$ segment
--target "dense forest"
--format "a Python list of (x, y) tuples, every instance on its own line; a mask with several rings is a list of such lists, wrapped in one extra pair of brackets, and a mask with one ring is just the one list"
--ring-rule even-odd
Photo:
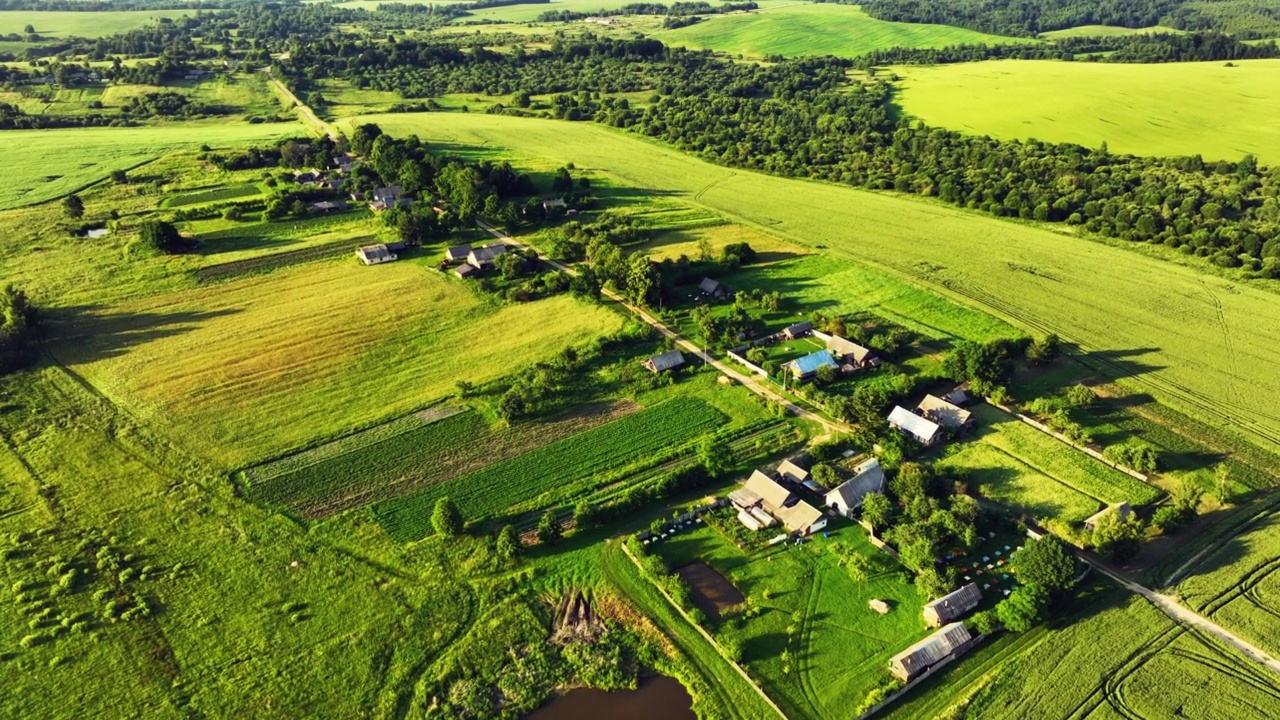
[(1255, 0), (856, 0), (866, 12), (879, 19), (903, 22), (945, 24), (998, 34), (1031, 37), (1043, 32), (1093, 24), (1138, 28), (1162, 25), (1181, 30), (1221, 30), (1248, 39), (1274, 37), (1280, 25), (1280, 8), (1273, 3)]
[[(765, 66), (725, 62), (706, 53), (667, 48), (653, 40), (598, 40), (574, 43), (556, 42), (550, 49), (500, 54), (476, 48), (468, 52), (423, 41), (320, 43), (298, 51), (283, 69), (301, 90), (313, 79), (341, 76), (359, 86), (397, 91), (407, 98), (454, 92), (529, 95), (555, 94), (545, 112), (557, 118), (595, 121), (661, 140), (713, 162), (794, 177), (806, 177), (933, 197), (994, 215), (1083, 226), (1087, 231), (1138, 242), (1159, 243), (1233, 267), (1246, 266), (1270, 274), (1280, 274), (1280, 265), (1262, 258), (1280, 258), (1280, 171), (1260, 168), (1251, 156), (1240, 162), (1122, 156), (1070, 144), (1006, 141), (970, 136), (897, 118), (892, 106), (893, 87), (885, 82), (851, 83), (845, 75), (851, 62), (832, 58), (791, 60)], [(651, 90), (655, 97), (643, 108), (608, 93)], [(533, 112), (517, 107), (508, 112)]]

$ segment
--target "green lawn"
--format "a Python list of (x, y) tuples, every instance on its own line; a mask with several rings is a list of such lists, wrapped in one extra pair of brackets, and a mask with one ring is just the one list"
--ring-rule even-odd
[[(862, 528), (848, 524), (833, 531), (830, 539), (819, 536), (804, 546), (780, 546), (745, 555), (715, 530), (705, 525), (660, 542), (654, 549), (672, 569), (700, 560), (718, 570), (748, 598), (750, 604), (764, 609), (759, 616), (747, 619), (734, 616), (714, 624), (716, 635), (742, 645), (747, 672), (760, 679), (766, 692), (793, 718), (847, 718), (869, 690), (887, 679), (888, 658), (927, 634), (921, 616), (923, 601), (911, 584), (903, 582), (901, 565), (870, 545)], [(828, 546), (837, 542), (849, 544), (871, 559), (870, 579), (856, 584), (838, 564)], [(867, 606), (873, 597), (887, 601), (893, 610), (881, 617)]]
[[(1032, 334), (1054, 333), (1077, 346), (1087, 366), (1216, 427), (1240, 434), (1274, 451), (1280, 445), (1280, 374), (1273, 372), (1272, 350), (1280, 341), (1280, 303), (1266, 287), (1233, 282), (1138, 251), (886, 193), (871, 193), (830, 184), (784, 179), (721, 168), (638, 138), (592, 124), (471, 114), (428, 113), (409, 116), (380, 115), (364, 118), (398, 134), (418, 133), (426, 142), (451, 143), (475, 156), (501, 156), (543, 164), (568, 162), (597, 171), (621, 187), (660, 191), (800, 244), (825, 247), (828, 252), (775, 288), (785, 294), (825, 294), (830, 305), (861, 305), (865, 282), (891, 319), (959, 329), (983, 316), (935, 296), (940, 295), (1003, 319)], [(989, 318), (975, 334), (990, 331)]]
[(964, 471), (974, 490), (983, 497), (995, 501), (1017, 513), (1024, 513), (1036, 519), (1055, 519), (1070, 523), (1079, 523), (1103, 508), (1100, 502), (1041, 472), (1014, 456), (992, 445), (982, 442), (970, 442), (959, 446), (956, 452), (947, 456), (940, 466)]
[(1034, 42), (1026, 39), (999, 36), (943, 25), (889, 22), (870, 17), (857, 6), (830, 4), (790, 3), (764, 7), (761, 11), (710, 16), (701, 22), (681, 29), (654, 32), (654, 36), (669, 45), (714, 50), (757, 57), (779, 54), (784, 56), (823, 55), (854, 57), (874, 50), (895, 47), (934, 48), (960, 44), (1001, 44)]
[(905, 112), (930, 124), (975, 134), (1076, 143), (1095, 148), (1105, 141), (1111, 151), (1151, 155), (1203, 155), (1206, 160), (1235, 159), (1252, 153), (1265, 163), (1280, 163), (1280, 126), (1266, 120), (1280, 114), (1280, 60), (1237, 61), (1232, 68), (1222, 62), (1154, 64), (1150, 65), (1044, 61), (1002, 61), (894, 68), (905, 80), (901, 83), (900, 102)]
[(0, 11), (0, 34), (23, 33), (26, 25), (32, 25), (38, 34), (58, 39), (74, 36), (80, 37), (95, 38), (122, 33), (154, 24), (161, 18), (176, 18), (194, 14), (192, 10), (155, 10), (88, 12), (66, 11), (23, 11)]

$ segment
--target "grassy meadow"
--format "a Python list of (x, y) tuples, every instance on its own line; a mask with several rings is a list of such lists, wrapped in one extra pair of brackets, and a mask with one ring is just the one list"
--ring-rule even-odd
[(1159, 25), (1143, 28), (1130, 28), (1118, 26), (1100, 25), (1083, 25), (1065, 29), (1043, 32), (1040, 37), (1051, 40), (1060, 38), (1083, 37), (1114, 37), (1138, 34), (1158, 34), (1177, 33), (1182, 32), (1173, 28)]
[(655, 37), (670, 45), (713, 50), (756, 57), (779, 54), (784, 56), (829, 55), (852, 57), (874, 50), (895, 47), (931, 48), (960, 44), (999, 44), (1032, 42), (1025, 39), (1004, 37), (943, 25), (890, 22), (872, 18), (856, 6), (831, 4), (791, 3), (763, 7), (761, 11), (710, 16), (703, 21), (684, 28), (653, 32)]
[(1251, 153), (1267, 164), (1280, 163), (1280, 126), (1265, 119), (1280, 115), (1280, 60), (1237, 61), (1232, 68), (1223, 63), (1117, 64), (1020, 60), (893, 68), (903, 78), (899, 96), (903, 111), (930, 124), (975, 134), (1011, 139), (1031, 138), (1096, 147), (1105, 141), (1112, 152), (1167, 156), (1201, 154), (1206, 160), (1235, 159)]
[(5, 176), (0, 182), (0, 209), (43, 202), (72, 192), (103, 179), (115, 170), (135, 167), (170, 152), (197, 148), (205, 144), (218, 148), (237, 147), (266, 143), (278, 138), (305, 134), (301, 127), (295, 123), (251, 124), (213, 120), (151, 127), (123, 128), (84, 128), (37, 130), (6, 130), (5, 137), (23, 150), (12, 158)]
[(396, 134), (416, 133), (426, 141), (476, 156), (507, 156), (535, 166), (569, 162), (600, 173), (639, 203), (651, 192), (705, 208), (728, 219), (825, 252), (778, 289), (783, 293), (825, 294), (831, 306), (865, 307), (863, 280), (887, 291), (879, 311), (968, 337), (965, 325), (976, 323), (975, 337), (989, 331), (991, 320), (962, 306), (986, 312), (1032, 334), (1058, 333), (1090, 369), (1152, 396), (1197, 419), (1275, 450), (1280, 447), (1280, 376), (1272, 370), (1272, 350), (1280, 340), (1280, 306), (1269, 286), (1235, 282), (1140, 251), (889, 194), (721, 168), (644, 140), (590, 124), (470, 114), (431, 113), (408, 116), (378, 115), (365, 118)]
[(114, 401), (189, 443), (198, 453), (231, 467), (238, 467), (411, 410), (453, 393), (457, 380), (483, 382), (619, 327), (618, 315), (563, 297), (513, 306), (497, 306), (424, 263), (403, 262), (370, 269), (345, 256), (342, 260), (305, 265), (282, 272), (144, 298), (106, 308), (67, 309), (55, 355)]
[(27, 25), (33, 26), (36, 32), (43, 36), (59, 39), (73, 36), (78, 37), (95, 38), (126, 32), (153, 24), (161, 18), (176, 18), (194, 14), (189, 10), (157, 10), (92, 12), (11, 10), (0, 12), (0, 36), (12, 33), (23, 34)]

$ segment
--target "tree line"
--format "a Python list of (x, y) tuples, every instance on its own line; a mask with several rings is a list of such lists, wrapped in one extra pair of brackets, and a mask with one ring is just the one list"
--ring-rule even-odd
[(934, 65), (998, 59), (1079, 61), (1117, 63), (1149, 63), (1231, 61), (1280, 57), (1280, 49), (1274, 41), (1252, 44), (1244, 42), (1233, 36), (1211, 31), (1186, 34), (1161, 33), (1100, 37), (1071, 37), (1038, 44), (961, 44), (938, 48), (910, 48), (900, 47), (871, 51), (855, 59), (855, 65), (861, 68), (898, 64)]

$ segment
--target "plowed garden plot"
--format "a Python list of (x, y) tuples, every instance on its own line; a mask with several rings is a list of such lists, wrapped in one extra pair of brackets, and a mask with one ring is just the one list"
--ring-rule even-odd
[(697, 399), (683, 398), (668, 401), (591, 430), (551, 442), (535, 450), (506, 459), (464, 476), (427, 486), (418, 492), (374, 505), (376, 518), (392, 538), (406, 542), (422, 538), (431, 532), (429, 520), (433, 506), (439, 498), (448, 496), (456, 503), (463, 516), (469, 520), (493, 516), (518, 503), (536, 498), (547, 491), (632, 462), (645, 455), (687, 442), (725, 421), (726, 417), (708, 403)]
[(557, 420), (495, 431), (475, 412), (465, 411), (445, 417), (415, 414), (245, 472), (251, 487), (250, 496), (255, 502), (285, 506), (310, 519), (321, 519), (352, 508), (401, 496), (432, 484), (444, 482), (546, 444), (586, 431), (639, 410), (633, 402), (621, 402), (605, 405), (593, 405)]
[(694, 562), (675, 571), (691, 588), (691, 596), (696, 606), (709, 616), (718, 617), (721, 612), (745, 602), (745, 596), (725, 577), (704, 562)]

